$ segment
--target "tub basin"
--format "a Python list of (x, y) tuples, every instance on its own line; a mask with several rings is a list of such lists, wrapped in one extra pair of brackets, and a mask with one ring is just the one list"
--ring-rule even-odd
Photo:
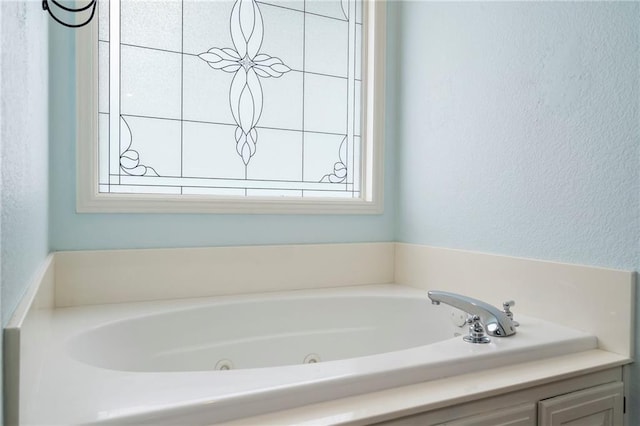
[(177, 371), (210, 371), (225, 365), (230, 369), (262, 368), (346, 359), (402, 350), (431, 344), (451, 338), (458, 330), (453, 328), (448, 319), (450, 309), (434, 309), (426, 305), (423, 297), (387, 297), (355, 295), (338, 298), (331, 295), (312, 297), (282, 297), (278, 299), (217, 302), (210, 305), (147, 315), (106, 324), (81, 333), (69, 341), (69, 353), (73, 358), (97, 367), (126, 371), (152, 372)]

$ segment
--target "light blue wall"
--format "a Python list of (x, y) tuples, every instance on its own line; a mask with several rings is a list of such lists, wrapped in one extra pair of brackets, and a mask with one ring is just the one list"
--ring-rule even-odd
[[(52, 250), (161, 247), (179, 247), (301, 243), (392, 241), (394, 237), (395, 216), (394, 165), (394, 120), (388, 120), (385, 155), (385, 209), (383, 215), (336, 215), (324, 216), (284, 215), (121, 214), (76, 214), (75, 209), (75, 119), (73, 113), (75, 106), (73, 32), (51, 25), (51, 77), (55, 84), (51, 88), (51, 193), (50, 242)], [(390, 78), (388, 82), (389, 101), (387, 105), (388, 118), (395, 114), (394, 60), (389, 62)], [(391, 48), (389, 53), (392, 59), (396, 50)], [(390, 43), (394, 43), (392, 32)]]
[[(640, 4), (636, 2), (403, 2), (400, 9), (399, 44), (401, 50), (398, 64), (400, 84), (398, 126), (398, 239), (406, 242), (640, 271), (640, 203), (639, 58)], [(635, 388), (629, 406), (634, 411), (632, 424), (640, 424), (640, 368), (634, 367), (632, 384)]]
[[(38, 2), (28, 1), (1, 1), (0, 6), (0, 224), (0, 309), (2, 325), (6, 325), (32, 278), (48, 254), (48, 58), (47, 54), (48, 38), (47, 21)], [(2, 359), (2, 344), (0, 339), (0, 363)], [(0, 403), (0, 423), (2, 423), (2, 404)], [(0, 401), (3, 394), (0, 386)]]
[(638, 3), (572, 2), (454, 3), (404, 2), (401, 17), (401, 91), (399, 175), (400, 183), (398, 237), (403, 241), (618, 268), (633, 269), (638, 265), (639, 220), (638, 215), (639, 182), (638, 165)]
[(26, 1), (2, 1), (2, 43), (1, 62), (3, 69), (0, 89), (2, 106), (2, 120), (1, 137), (2, 141), (1, 218), (2, 258), (1, 274), (2, 324), (6, 324), (34, 274), (42, 264), (48, 253), (48, 77), (48, 37), (47, 20), (38, 2)]

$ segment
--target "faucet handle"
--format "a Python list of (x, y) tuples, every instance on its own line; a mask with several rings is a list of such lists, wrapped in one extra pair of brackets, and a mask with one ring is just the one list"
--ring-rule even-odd
[(468, 318), (466, 322), (469, 326), (469, 334), (463, 337), (463, 340), (470, 343), (490, 343), (490, 338), (485, 335), (483, 326), (480, 321), (480, 317), (477, 315), (473, 315)]
[(513, 320), (513, 312), (511, 312), (510, 308), (515, 305), (515, 301), (511, 300), (503, 303), (503, 312), (512, 320), (514, 327), (518, 327), (520, 325), (518, 321)]

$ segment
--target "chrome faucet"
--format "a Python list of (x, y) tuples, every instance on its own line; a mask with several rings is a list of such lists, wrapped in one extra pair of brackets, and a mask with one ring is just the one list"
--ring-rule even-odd
[(492, 336), (501, 337), (506, 337), (515, 334), (516, 332), (513, 320), (506, 313), (491, 305), (482, 301), (466, 296), (454, 293), (439, 291), (428, 291), (428, 296), (435, 305), (443, 303), (464, 311), (473, 316), (478, 316), (481, 323), (488, 334)]

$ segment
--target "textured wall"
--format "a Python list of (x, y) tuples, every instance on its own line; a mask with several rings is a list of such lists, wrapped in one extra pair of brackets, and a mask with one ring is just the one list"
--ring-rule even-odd
[[(210, 246), (261, 244), (390, 241), (394, 239), (394, 227), (395, 193), (392, 189), (394, 174), (394, 142), (391, 136), (386, 137), (386, 154), (385, 210), (383, 215), (336, 215), (314, 216), (271, 215), (143, 214), (76, 214), (75, 209), (75, 120), (72, 112), (75, 107), (74, 68), (75, 56), (72, 35), (69, 31), (51, 26), (51, 78), (57, 83), (51, 87), (51, 193), (50, 242), (53, 250), (65, 250), (118, 248)], [(389, 90), (388, 116), (394, 115), (394, 96), (397, 91), (391, 85)], [(387, 135), (395, 135), (394, 120), (388, 120)], [(394, 62), (389, 62), (389, 68), (393, 76)], [(390, 85), (396, 80), (389, 79)]]
[(458, 3), (404, 2), (401, 17), (401, 111), (399, 125), (402, 143), (399, 161), (400, 189), (399, 239), (403, 241), (630, 269), (637, 267), (638, 227), (638, 38), (637, 3), (576, 3), (570, 2)]
[[(639, 31), (640, 4), (636, 2), (478, 2), (474, 3), (403, 2), (400, 13), (400, 94), (398, 167), (399, 179), (398, 240), (408, 242), (640, 271)], [(635, 367), (633, 403), (635, 424), (640, 424), (640, 369)]]
[[(47, 117), (48, 101), (48, 38), (47, 21), (38, 2), (14, 1), (0, 1), (0, 242), (0, 318), (5, 326), (33, 276), (48, 253), (48, 123)], [(0, 425), (2, 422), (2, 404), (0, 404)], [(2, 345), (0, 341), (0, 363), (2, 359)], [(3, 394), (0, 386), (0, 402)]]
[(1, 62), (3, 70), (0, 85), (2, 116), (1, 138), (2, 142), (2, 160), (1, 223), (1, 279), (2, 325), (6, 324), (34, 274), (41, 265), (48, 253), (48, 34), (47, 18), (38, 2), (28, 1), (2, 1), (2, 41)]

